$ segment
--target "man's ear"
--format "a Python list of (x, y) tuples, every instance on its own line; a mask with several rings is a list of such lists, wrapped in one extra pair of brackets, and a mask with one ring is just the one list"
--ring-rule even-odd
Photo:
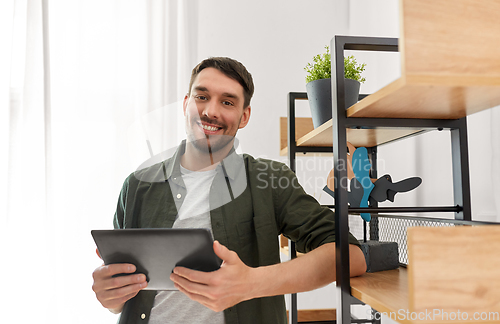
[(189, 100), (189, 96), (190, 95), (186, 94), (183, 101), (183, 110), (184, 116), (186, 116), (186, 112), (187, 106)]
[(241, 129), (245, 127), (248, 123), (250, 118), (251, 112), (251, 106), (246, 106), (248, 107), (244, 108), (242, 117), (241, 117), (239, 125), (239, 129)]

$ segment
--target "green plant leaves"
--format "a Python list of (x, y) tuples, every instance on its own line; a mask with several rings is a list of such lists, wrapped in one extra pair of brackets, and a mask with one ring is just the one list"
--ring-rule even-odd
[(344, 57), (344, 74), (345, 78), (353, 79), (362, 83), (366, 81), (365, 77), (361, 77), (361, 73), (365, 70), (366, 63), (358, 64), (357, 63), (355, 57), (351, 55), (352, 56)]
[(304, 70), (310, 74), (306, 76), (306, 83), (316, 80), (323, 79), (331, 78), (331, 55), (329, 52), (329, 47), (325, 45), (326, 53), (317, 55), (313, 57), (314, 64), (308, 63)]
[[(308, 74), (306, 77), (306, 83), (316, 80), (323, 79), (331, 78), (331, 55), (329, 51), (329, 47), (325, 45), (326, 53), (320, 54), (313, 57), (313, 63), (308, 63), (304, 69)], [(344, 77), (358, 81), (362, 83), (366, 81), (365, 77), (361, 77), (361, 73), (365, 70), (366, 63), (358, 64), (355, 58), (353, 55), (344, 58)]]

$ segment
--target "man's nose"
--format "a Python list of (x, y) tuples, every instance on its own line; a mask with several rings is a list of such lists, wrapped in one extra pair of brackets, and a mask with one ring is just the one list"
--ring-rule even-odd
[(217, 119), (219, 116), (219, 108), (217, 104), (217, 101), (213, 100), (210, 100), (205, 106), (202, 112), (203, 115), (213, 119)]

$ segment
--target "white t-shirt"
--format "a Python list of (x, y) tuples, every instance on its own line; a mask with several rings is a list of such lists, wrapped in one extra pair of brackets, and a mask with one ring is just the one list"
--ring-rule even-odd
[[(225, 324), (224, 312), (215, 312), (208, 308), (190, 299), (185, 295), (178, 291), (159, 291), (156, 296), (150, 317), (149, 324), (163, 324), (167, 323), (172, 324), (198, 323), (203, 324)], [(209, 201), (210, 188), (217, 171), (213, 170), (199, 172), (189, 171), (181, 166), (181, 171), (184, 183), (186, 186), (187, 192), (174, 224), (172, 228), (206, 228), (212, 230), (211, 225)]]

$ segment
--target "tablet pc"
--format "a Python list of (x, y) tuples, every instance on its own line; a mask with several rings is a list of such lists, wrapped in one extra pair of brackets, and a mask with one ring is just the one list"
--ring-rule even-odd
[(105, 264), (126, 263), (134, 264), (137, 269), (136, 273), (142, 273), (146, 275), (148, 285), (144, 290), (177, 290), (169, 277), (174, 267), (181, 266), (207, 272), (219, 269), (221, 261), (215, 254), (213, 250), (213, 241), (210, 231), (206, 229), (186, 229), (126, 229), (104, 230), (92, 230), (91, 232), (100, 254)]

